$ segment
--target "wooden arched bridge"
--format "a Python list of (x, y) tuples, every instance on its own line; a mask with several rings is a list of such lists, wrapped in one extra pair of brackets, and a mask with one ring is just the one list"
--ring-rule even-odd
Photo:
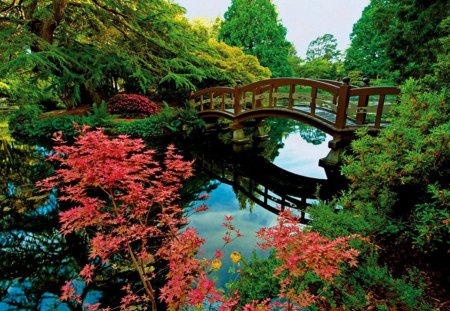
[(351, 86), (349, 78), (344, 78), (342, 83), (337, 81), (320, 79), (274, 78), (253, 83), (245, 86), (227, 87), (213, 87), (198, 91), (190, 95), (191, 106), (198, 111), (199, 118), (225, 118), (233, 121), (234, 129), (238, 129), (241, 123), (250, 119), (260, 119), (268, 117), (282, 117), (289, 118), (304, 122), (316, 127), (341, 140), (348, 140), (354, 137), (355, 130), (361, 127), (368, 127), (370, 131), (377, 131), (389, 122), (389, 111), (399, 92), (398, 87), (369, 87), (367, 78), (363, 87)]

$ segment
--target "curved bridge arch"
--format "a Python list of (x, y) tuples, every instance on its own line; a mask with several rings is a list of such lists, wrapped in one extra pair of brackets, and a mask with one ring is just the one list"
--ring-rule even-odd
[(213, 148), (213, 152), (202, 153), (202, 156), (196, 156), (197, 159), (196, 164), (209, 173), (215, 179), (221, 182), (232, 186), (234, 190), (242, 193), (252, 202), (269, 211), (276, 214), (285, 209), (294, 209), (299, 211), (302, 220), (307, 222), (305, 210), (312, 205), (307, 201), (317, 199), (316, 195), (320, 192), (321, 199), (329, 199), (337, 190), (341, 183), (341, 181), (316, 178), (304, 176), (290, 172), (279, 167), (260, 155), (250, 153), (231, 153), (223, 152)]
[(348, 78), (344, 79), (344, 83), (330, 80), (319, 79), (277, 78), (255, 82), (245, 86), (229, 87), (214, 87), (198, 91), (190, 96), (191, 106), (198, 111), (199, 118), (225, 118), (233, 121), (237, 124), (252, 118), (278, 117), (289, 118), (307, 123), (320, 129), (332, 135), (338, 134), (344, 136), (352, 137), (356, 129), (360, 127), (368, 127), (372, 131), (377, 131), (390, 121), (385, 117), (391, 106), (395, 103), (395, 99), (390, 97), (399, 95), (399, 89), (395, 87), (369, 87), (367, 84), (363, 87), (350, 86)]

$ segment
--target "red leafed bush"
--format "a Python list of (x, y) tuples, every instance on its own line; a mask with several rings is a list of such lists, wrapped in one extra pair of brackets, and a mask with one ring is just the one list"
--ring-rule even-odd
[(118, 94), (109, 99), (108, 104), (108, 111), (113, 114), (120, 114), (127, 117), (146, 117), (156, 113), (158, 109), (157, 105), (149, 99), (141, 95), (135, 94)]

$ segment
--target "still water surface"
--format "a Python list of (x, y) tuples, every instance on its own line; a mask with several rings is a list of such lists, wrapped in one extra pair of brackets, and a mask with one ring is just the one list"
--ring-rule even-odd
[[(190, 216), (190, 226), (197, 229), (200, 236), (206, 238), (202, 256), (210, 259), (216, 250), (222, 249), (225, 255), (222, 261), (222, 266), (217, 273), (219, 278), (218, 285), (224, 286), (228, 279), (235, 277), (228, 272), (229, 268), (233, 265), (228, 255), (233, 251), (238, 251), (248, 259), (253, 251), (257, 249), (257, 241), (256, 233), (260, 228), (275, 226), (277, 215), (248, 199), (242, 200), (243, 193), (231, 185), (214, 178), (211, 174), (211, 183), (218, 186), (214, 190), (206, 192), (210, 198), (204, 201), (210, 209), (206, 212), (198, 213)], [(326, 175), (324, 169), (318, 165), (318, 160), (329, 153), (328, 142), (332, 137), (321, 133), (323, 137), (320, 142), (311, 143), (301, 136), (296, 129), (282, 137), (279, 142), (280, 148), (271, 162), (280, 169), (299, 175), (315, 179), (326, 180)], [(243, 236), (225, 246), (223, 237), (227, 229), (222, 226), (225, 216), (232, 216), (234, 225), (239, 229)], [(249, 161), (248, 157), (264, 156), (249, 152), (239, 158)], [(311, 198), (307, 199), (308, 204), (314, 202), (312, 193)], [(267, 256), (258, 250), (258, 256)], [(276, 202), (271, 202), (273, 206), (277, 206)], [(282, 181), (274, 180), (275, 184)], [(278, 197), (272, 191), (273, 196)], [(289, 182), (288, 179), (282, 182)], [(264, 170), (264, 166), (259, 168)]]
[[(313, 203), (314, 181), (324, 182), (326, 177), (324, 169), (318, 166), (318, 160), (326, 156), (329, 150), (327, 144), (331, 137), (317, 130), (295, 122), (271, 120), (272, 129), (269, 139), (253, 146), (242, 146), (233, 151), (233, 145), (223, 143), (227, 138), (221, 141), (204, 139), (195, 147), (179, 145), (180, 150), (186, 152), (186, 157), (195, 160), (195, 177), (186, 186), (190, 193), (185, 197), (192, 198), (207, 192), (209, 198), (201, 202), (186, 202), (187, 206), (194, 207), (206, 202), (210, 210), (190, 216), (189, 226), (196, 228), (206, 240), (201, 256), (209, 258), (224, 245), (223, 237), (226, 230), (222, 225), (225, 216), (233, 216), (235, 225), (244, 235), (224, 248), (225, 257), (219, 274), (219, 285), (223, 286), (230, 276), (227, 271), (231, 264), (228, 254), (237, 250), (244, 256), (249, 256), (256, 246), (257, 241), (255, 234), (260, 228), (273, 226), (276, 222), (274, 210), (279, 209), (282, 197), (286, 196), (289, 202)], [(60, 288), (86, 261), (86, 253), (82, 239), (73, 238), (65, 239), (58, 232), (58, 207), (54, 196), (43, 198), (34, 191), (33, 184), (51, 172), (52, 168), (42, 160), (48, 151), (38, 146), (29, 146), (13, 142), (9, 139), (3, 139), (0, 150), (2, 157), (1, 161), (0, 208), (1, 217), (0, 228), (0, 310), (72, 310), (71, 306), (57, 301)], [(102, 288), (92, 288), (87, 291), (85, 301), (115, 300), (114, 292), (122, 285), (111, 282)]]

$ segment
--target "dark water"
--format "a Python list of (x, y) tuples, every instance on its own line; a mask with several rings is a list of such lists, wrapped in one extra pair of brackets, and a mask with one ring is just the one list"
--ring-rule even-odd
[[(188, 210), (205, 202), (209, 207), (208, 211), (190, 216), (189, 226), (195, 227), (201, 236), (207, 239), (201, 256), (211, 257), (217, 249), (222, 249), (225, 229), (222, 225), (225, 216), (233, 216), (235, 225), (244, 235), (224, 248), (225, 257), (221, 269), (218, 273), (219, 285), (224, 285), (232, 274), (226, 272), (232, 264), (228, 256), (231, 251), (238, 251), (244, 256), (250, 256), (257, 243), (255, 232), (262, 227), (274, 226), (276, 219), (276, 212), (283, 208), (302, 209), (317, 200), (317, 193), (323, 198), (329, 197), (334, 190), (328, 183), (324, 169), (318, 166), (318, 160), (329, 152), (327, 144), (331, 137), (315, 129), (293, 121), (276, 119), (267, 121), (271, 128), (269, 139), (247, 145), (233, 146), (230, 142), (230, 133), (213, 133), (200, 138), (195, 142), (176, 144), (187, 158), (195, 160), (195, 176), (184, 187), (183, 198)], [(34, 183), (52, 173), (52, 167), (42, 160), (49, 151), (41, 147), (16, 143), (3, 137), (1, 146), (0, 225), (0, 310), (71, 310), (75, 308), (57, 300), (62, 285), (77, 274), (87, 261), (86, 241), (79, 237), (62, 237), (58, 232), (58, 205), (55, 196), (36, 192)], [(96, 302), (101, 296), (104, 303), (118, 301), (121, 283), (116, 280), (101, 281), (98, 286), (79, 284), (79, 291), (83, 294), (85, 302)], [(211, 197), (200, 202), (194, 199), (205, 192)]]

